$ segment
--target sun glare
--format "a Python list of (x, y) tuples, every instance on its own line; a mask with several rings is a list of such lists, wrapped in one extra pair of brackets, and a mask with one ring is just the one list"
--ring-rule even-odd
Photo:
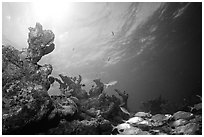
[(33, 5), (33, 11), (35, 15), (37, 21), (41, 22), (50, 21), (58, 21), (58, 22), (62, 21), (62, 19), (68, 16), (69, 16), (69, 15), (71, 11), (71, 4), (73, 3), (67, 2), (66, 2), (48, 1), (50, 2), (41, 1), (43, 2), (34, 2)]

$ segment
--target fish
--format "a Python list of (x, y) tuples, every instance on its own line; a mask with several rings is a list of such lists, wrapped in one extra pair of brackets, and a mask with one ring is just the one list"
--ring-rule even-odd
[(126, 108), (122, 107), (120, 107), (121, 111), (126, 114), (130, 115), (130, 114), (127, 110)]
[(110, 57), (109, 57), (107, 61), (110, 61)]
[(143, 121), (144, 119), (140, 117), (133, 117), (124, 122), (130, 124), (135, 124)]
[(115, 35), (113, 31), (112, 32), (113, 37)]
[(134, 116), (141, 117), (151, 117), (152, 116), (150, 112), (146, 113), (147, 112), (136, 112), (138, 113), (134, 114)]
[(111, 124), (112, 128), (112, 132), (114, 129), (117, 129), (119, 132), (122, 128), (123, 130), (131, 128), (131, 125), (126, 123), (121, 123), (123, 124), (120, 124), (116, 126), (115, 126)]
[(142, 132), (142, 130), (136, 127), (133, 127), (126, 129), (122, 132), (121, 132), (117, 135), (137, 135), (137, 134)]
[(107, 88), (114, 85), (118, 83), (117, 81), (113, 81), (111, 82), (110, 82), (106, 84), (104, 84), (105, 88)]
[(202, 97), (199, 95), (195, 95), (199, 98), (200, 98), (201, 102), (202, 101)]
[(176, 127), (186, 125), (184, 124), (188, 123), (188, 120), (183, 119), (179, 119), (175, 121), (171, 124), (171, 126)]

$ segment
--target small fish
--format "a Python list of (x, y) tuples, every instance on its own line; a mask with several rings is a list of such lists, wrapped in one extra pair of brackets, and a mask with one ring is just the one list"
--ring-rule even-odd
[(124, 130), (123, 129), (121, 133), (120, 131), (118, 135), (136, 135), (141, 132), (141, 129), (140, 129), (136, 127), (132, 127)]
[(76, 49), (74, 48), (71, 50), (74, 51)]
[(109, 57), (107, 61), (110, 61), (110, 57)]
[(186, 125), (184, 124), (188, 123), (188, 120), (183, 119), (179, 119), (175, 121), (171, 124), (171, 126), (176, 127)]
[(128, 120), (124, 122), (130, 124), (135, 124), (143, 121), (144, 119), (140, 117), (133, 117)]
[(138, 124), (143, 125), (152, 126), (152, 123), (148, 120), (144, 120), (140, 122), (138, 122)]
[(112, 32), (113, 37), (115, 35), (113, 31)]
[(138, 113), (134, 114), (134, 116), (141, 117), (151, 117), (152, 116), (150, 112), (149, 113), (143, 112), (136, 112)]
[(202, 97), (199, 95), (195, 95), (199, 98), (200, 98), (201, 102), (202, 101)]
[(104, 84), (105, 88), (109, 88), (107, 87), (112, 86), (118, 83), (116, 82), (118, 81), (113, 81), (111, 82), (110, 82), (106, 84)]
[(123, 108), (125, 107), (120, 107), (121, 111), (126, 114), (130, 115), (130, 113), (126, 110), (128, 109)]
[(113, 126), (111, 123), (112, 129), (113, 127), (112, 131), (115, 129), (117, 129), (119, 132), (122, 128), (123, 130), (131, 128), (131, 125), (130, 125), (126, 123), (121, 123), (123, 124), (120, 124), (116, 126)]
[(150, 130), (150, 132), (154, 132), (159, 133), (160, 131), (161, 130), (156, 130), (152, 129), (154, 130)]

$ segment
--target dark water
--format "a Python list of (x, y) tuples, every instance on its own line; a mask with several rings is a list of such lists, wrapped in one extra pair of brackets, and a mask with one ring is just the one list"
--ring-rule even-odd
[[(147, 98), (154, 98), (160, 94), (170, 102), (174, 102), (178, 104), (184, 103), (187, 98), (190, 104), (199, 99), (195, 97), (196, 94), (201, 95), (202, 93), (202, 7), (201, 3), (192, 3), (188, 5), (183, 14), (179, 17), (174, 19), (172, 14), (179, 9), (187, 5), (187, 3), (180, 4), (178, 3), (170, 3), (165, 7), (166, 9), (160, 19), (159, 17), (161, 14), (162, 9), (159, 9), (151, 18), (140, 30), (135, 33), (135, 37), (138, 37), (138, 35), (148, 35), (147, 30), (154, 24), (158, 25), (157, 31), (154, 31), (152, 35), (156, 36), (156, 39), (152, 45), (154, 45), (153, 49), (150, 48), (143, 54), (135, 60), (126, 64), (126, 66), (136, 62), (141, 64), (141, 67), (131, 75), (127, 82), (128, 83), (134, 81), (135, 84), (132, 84), (127, 90), (133, 91), (130, 94), (136, 98), (129, 100), (129, 106), (131, 109), (135, 109), (135, 103), (138, 99), (143, 101)], [(138, 98), (137, 96), (141, 97), (142, 95), (145, 99)]]

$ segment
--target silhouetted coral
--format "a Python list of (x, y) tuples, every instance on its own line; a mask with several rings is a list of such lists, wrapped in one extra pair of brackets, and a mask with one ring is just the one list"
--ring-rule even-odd
[(61, 74), (59, 74), (59, 75), (62, 80), (62, 81), (57, 78), (54, 79), (60, 84), (60, 89), (62, 93), (63, 94), (67, 94), (68, 91), (72, 96), (78, 97), (76, 98), (80, 99), (86, 99), (88, 96), (86, 91), (81, 88), (82, 86), (81, 82), (82, 78), (80, 74), (78, 79), (66, 76), (64, 76)]
[(27, 56), (26, 58), (31, 61), (29, 62), (36, 63), (41, 59), (42, 55), (43, 56), (47, 54), (48, 54), (54, 50), (55, 46), (53, 42), (55, 36), (51, 30), (43, 30), (42, 25), (40, 23), (36, 23), (36, 24), (35, 28), (29, 27), (29, 31), (30, 31), (28, 35), (28, 39), (27, 41), (29, 45), (27, 52)]
[(96, 86), (91, 88), (89, 92), (89, 96), (91, 97), (98, 96), (101, 94), (104, 89), (104, 84), (99, 80), (101, 79), (96, 79), (92, 81), (96, 84)]
[(3, 77), (3, 85), (2, 83), (3, 91), (3, 121), (2, 119), (3, 124), (2, 128), (3, 134), (8, 134), (17, 133), (26, 126), (34, 122), (38, 122), (44, 119), (54, 108), (53, 104), (47, 92), (50, 86), (50, 83), (48, 79), (48, 75), (50, 75), (52, 71), (52, 66), (48, 64), (41, 66), (36, 63), (41, 59), (41, 57), (51, 52), (50, 46), (53, 48), (54, 35), (52, 31), (46, 30), (42, 30), (42, 26), (38, 23), (36, 23), (36, 27), (28, 29), (30, 30), (28, 41), (29, 46), (27, 50), (19, 51), (14, 48), (10, 46), (2, 45), (2, 53), (3, 69), (2, 73)]

